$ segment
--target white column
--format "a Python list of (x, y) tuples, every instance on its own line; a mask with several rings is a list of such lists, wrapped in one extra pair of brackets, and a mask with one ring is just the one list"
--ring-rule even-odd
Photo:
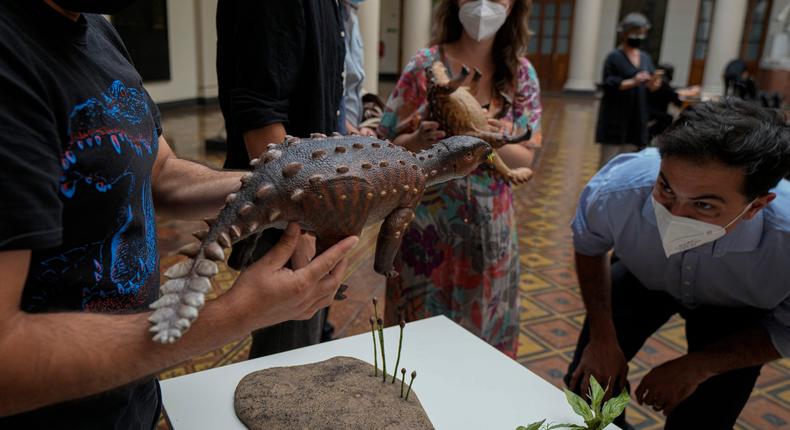
[(195, 0), (196, 35), (197, 51), (198, 97), (206, 99), (218, 96), (218, 84), (216, 70), (216, 56), (217, 44), (216, 21), (217, 0)]
[(730, 61), (737, 58), (739, 54), (744, 24), (744, 18), (747, 12), (748, 0), (716, 0), (712, 20), (712, 25), (708, 47), (703, 78), (703, 93), (710, 95), (724, 95), (724, 86), (722, 77), (726, 64)]
[(378, 95), (379, 54), (380, 30), (380, 0), (367, 0), (359, 4), (358, 15), (359, 22), (364, 48), (364, 64), (365, 80), (362, 87), (367, 91)]
[(575, 6), (572, 41), (568, 79), (565, 85), (565, 90), (578, 91), (595, 91), (596, 74), (595, 67), (601, 18), (602, 0), (576, 0)]
[(431, 30), (432, 0), (408, 0), (403, 2), (403, 17), (401, 21), (404, 27), (401, 29), (402, 39), (401, 50), (404, 62), (411, 58), (419, 49), (427, 47), (430, 41)]

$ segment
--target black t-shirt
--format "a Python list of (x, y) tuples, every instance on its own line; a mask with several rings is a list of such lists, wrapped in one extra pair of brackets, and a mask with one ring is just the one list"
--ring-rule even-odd
[(226, 124), (227, 148), (226, 168), (248, 168), (249, 159), (242, 136), (244, 132), (274, 123), (284, 123), (288, 134), (306, 138), (312, 133), (330, 133), (337, 130), (339, 110), (343, 92), (343, 76), (345, 53), (344, 27), (337, 0), (299, 0), (277, 1), (245, 0), (219, 0), (217, 14), (217, 67), (220, 103)]
[[(41, 1), (0, 1), (0, 196), (0, 250), (32, 249), (32, 257), (20, 307), (27, 312), (83, 311), (109, 313), (126, 313), (145, 310), (158, 294), (159, 272), (154, 213), (151, 190), (151, 170), (158, 151), (159, 115), (115, 30), (100, 15), (83, 15), (76, 23), (62, 16)], [(0, 419), (0, 428), (150, 428), (157, 417), (159, 404), (155, 379), (151, 377), (98, 395)]]

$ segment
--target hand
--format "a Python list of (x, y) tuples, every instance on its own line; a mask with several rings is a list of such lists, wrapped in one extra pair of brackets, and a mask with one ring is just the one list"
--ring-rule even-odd
[(603, 386), (608, 386), (605, 399), (610, 398), (615, 387), (619, 390), (623, 389), (627, 380), (628, 366), (623, 353), (616, 340), (598, 341), (589, 341), (584, 351), (579, 365), (573, 374), (569, 385), (571, 390), (575, 391), (579, 387), (578, 393), (585, 394), (589, 392), (589, 376), (593, 375)]
[(253, 330), (289, 320), (305, 320), (310, 318), (319, 310), (331, 304), (347, 269), (346, 254), (359, 242), (356, 236), (345, 238), (300, 269), (292, 270), (284, 266), (293, 256), (300, 238), (299, 224), (291, 223), (278, 243), (259, 260), (242, 273), (227, 295), (233, 295), (237, 308), (230, 310), (234, 316), (242, 318), (245, 329)]
[(362, 127), (360, 128), (359, 129), (359, 134), (366, 137), (371, 137), (376, 138), (378, 137), (376, 131), (368, 127)]
[(300, 236), (292, 257), (290, 259), (292, 270), (300, 269), (304, 267), (315, 257), (316, 249), (316, 241), (313, 235), (309, 233), (302, 233)]
[(446, 133), (438, 128), (441, 126), (435, 121), (422, 121), (417, 129), (413, 134), (413, 138), (414, 146), (419, 148), (426, 149), (430, 147), (439, 140), (445, 137)]
[(489, 130), (492, 132), (501, 133), (505, 133), (509, 130), (506, 130), (506, 124), (511, 125), (512, 127), (512, 123), (508, 123), (504, 121), (498, 119), (492, 118), (487, 118)]
[(656, 411), (662, 411), (665, 416), (671, 413), (678, 404), (692, 394), (700, 384), (710, 377), (703, 371), (705, 364), (696, 362), (688, 354), (681, 357), (667, 362), (651, 370), (643, 379), (635, 393), (637, 402), (641, 405), (645, 404), (651, 406)]
[(650, 73), (645, 71), (639, 71), (634, 78), (636, 82), (640, 84), (648, 81), (652, 79), (652, 77)]
[(663, 82), (662, 78), (658, 75), (654, 75), (653, 78), (650, 79), (648, 83), (648, 87), (649, 91), (654, 92), (660, 89)]

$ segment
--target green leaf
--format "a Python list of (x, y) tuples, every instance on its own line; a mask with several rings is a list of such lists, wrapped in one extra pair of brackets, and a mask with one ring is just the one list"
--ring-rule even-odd
[(525, 427), (526, 426), (520, 426), (515, 430), (539, 430), (546, 420), (544, 418), (544, 420), (537, 422), (529, 424)]
[(591, 409), (596, 416), (601, 416), (601, 404), (605, 395), (605, 391), (594, 377), (595, 376), (590, 375), (590, 396), (592, 403)]
[(564, 389), (565, 396), (568, 402), (576, 414), (581, 416), (585, 421), (591, 420), (595, 417), (590, 407), (585, 400), (568, 389)]
[(611, 399), (604, 404), (602, 411), (602, 428), (611, 423), (623, 412), (630, 401), (630, 397), (627, 391), (623, 390), (617, 397)]

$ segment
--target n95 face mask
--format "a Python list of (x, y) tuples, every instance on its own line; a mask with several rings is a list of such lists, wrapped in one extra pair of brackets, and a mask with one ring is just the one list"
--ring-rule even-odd
[(752, 207), (753, 201), (748, 204), (739, 215), (723, 227), (721, 226), (671, 214), (668, 209), (651, 196), (659, 232), (664, 250), (667, 257), (680, 252), (695, 248), (723, 237), (726, 233), (726, 229), (738, 220)]
[(495, 2), (483, 0), (476, 0), (463, 4), (459, 11), (459, 18), (468, 35), (478, 41), (493, 37), (505, 22), (507, 18), (507, 8), (503, 5)]

